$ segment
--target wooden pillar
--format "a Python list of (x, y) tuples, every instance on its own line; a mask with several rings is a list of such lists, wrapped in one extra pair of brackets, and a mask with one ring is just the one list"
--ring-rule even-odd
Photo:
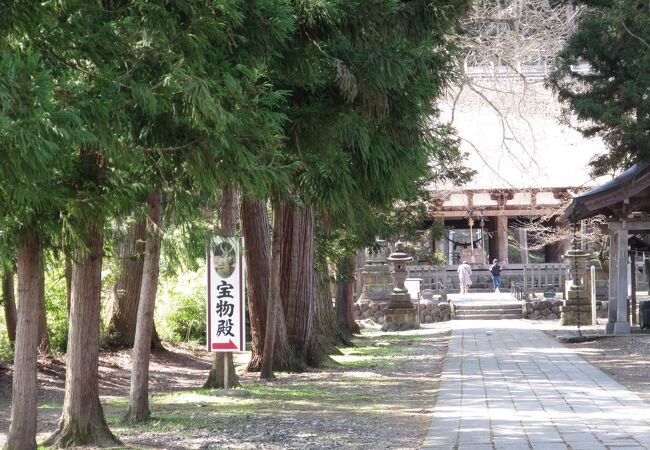
[(515, 236), (520, 248), (520, 258), (522, 264), (529, 264), (528, 252), (527, 230), (523, 228), (517, 228)]
[(497, 232), (497, 225), (496, 227), (497, 218), (493, 216), (488, 219), (487, 226), (489, 234), (488, 249), (488, 260), (491, 264), (492, 259), (498, 259), (498, 247), (497, 243), (498, 239)]
[(630, 263), (631, 283), (630, 305), (631, 313), (631, 321), (632, 325), (637, 325), (637, 300), (636, 295), (637, 283), (636, 260), (636, 253), (633, 251), (629, 252), (631, 264)]
[(609, 282), (608, 305), (608, 321), (606, 325), (606, 334), (613, 334), (617, 314), (618, 284), (617, 280), (618, 274), (618, 241), (615, 233), (610, 233), (609, 237), (610, 239), (610, 248), (608, 265), (609, 271)]
[(648, 288), (648, 295), (650, 295), (650, 259), (644, 252), (644, 273)]
[(508, 220), (507, 216), (497, 216), (497, 233), (496, 231), (497, 239), (497, 259), (502, 263), (508, 263)]
[(630, 326), (627, 314), (627, 271), (628, 249), (628, 233), (626, 221), (622, 221), (621, 228), (616, 231), (616, 239), (618, 242), (618, 247), (617, 252), (618, 256), (617, 273), (617, 311), (616, 322), (614, 326), (614, 334), (630, 334)]

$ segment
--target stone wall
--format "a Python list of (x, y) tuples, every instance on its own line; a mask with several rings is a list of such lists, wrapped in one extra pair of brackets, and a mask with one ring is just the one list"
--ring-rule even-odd
[[(423, 300), (420, 304), (420, 323), (429, 323), (447, 321), (451, 320), (451, 310), (450, 305), (446, 302), (442, 302), (434, 300)], [(384, 323), (385, 310), (387, 309), (389, 302), (370, 302), (358, 301), (353, 306), (353, 314), (355, 320), (371, 319), (380, 324)]]
[[(557, 299), (545, 299), (543, 300), (535, 300), (527, 302), (524, 318), (532, 320), (558, 320), (560, 316), (560, 307), (564, 304), (563, 300)], [(596, 305), (598, 318), (607, 318), (608, 314), (608, 301), (597, 301)], [(581, 322), (591, 321), (590, 317), (581, 320)]]
[(420, 301), (420, 319), (421, 323), (430, 323), (447, 321), (451, 320), (451, 308), (449, 303), (445, 301), (441, 302), (433, 300)]
[(560, 307), (565, 303), (561, 300), (555, 299), (556, 300), (547, 299), (543, 300), (535, 300), (526, 302), (526, 307), (524, 313), (524, 318), (532, 320), (558, 320), (560, 317)]

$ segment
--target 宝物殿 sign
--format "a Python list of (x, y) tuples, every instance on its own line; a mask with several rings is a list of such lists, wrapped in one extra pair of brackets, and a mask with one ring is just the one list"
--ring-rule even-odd
[(207, 312), (207, 341), (208, 351), (217, 352), (237, 352), (245, 350), (245, 330), (244, 307), (245, 296), (244, 281), (245, 273), (241, 249), (240, 239), (233, 237), (215, 237), (209, 246), (207, 260), (207, 287), (208, 291)]

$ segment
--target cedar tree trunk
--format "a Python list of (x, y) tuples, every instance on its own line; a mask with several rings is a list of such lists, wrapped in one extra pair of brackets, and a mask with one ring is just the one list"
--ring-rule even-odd
[(4, 305), (5, 319), (9, 342), (14, 346), (16, 338), (16, 330), (17, 318), (14, 288), (14, 269), (5, 269), (3, 273), (2, 288), (2, 292)]
[[(221, 221), (221, 234), (224, 236), (234, 236), (236, 232), (237, 204), (237, 194), (235, 188), (231, 185), (226, 185), (222, 188)], [(225, 386), (224, 381), (224, 352), (215, 352), (213, 356), (212, 366), (204, 387), (209, 388), (222, 388)], [(229, 376), (229, 386), (234, 387), (239, 386), (239, 381), (235, 369), (232, 357), (228, 358), (229, 368), (228, 372)]]
[(23, 450), (36, 449), (37, 397), (37, 349), (39, 341), (39, 294), (38, 290), (39, 266), (39, 243), (36, 227), (33, 226), (21, 236), (20, 249), (17, 267), (18, 271), (19, 299), (17, 315), (17, 331), (15, 347), (14, 367), (12, 397), (11, 422), (5, 448), (10, 449)]
[(282, 247), (281, 256), (280, 291), (287, 330), (289, 345), (294, 353), (296, 364), (293, 370), (303, 370), (307, 363), (307, 353), (309, 349), (310, 337), (313, 320), (314, 278), (313, 274), (314, 212), (311, 207), (292, 204), (287, 204), (280, 208), (279, 212), (283, 214), (283, 233), (279, 243)]
[(327, 344), (324, 344), (328, 354), (338, 354), (341, 352), (335, 347), (340, 345), (345, 346), (352, 346), (349, 333), (346, 333), (340, 326), (337, 317), (336, 311), (332, 303), (330, 284), (330, 278), (327, 269), (327, 264), (322, 264), (323, 269), (319, 270), (315, 273), (315, 329), (315, 333), (326, 339)]
[(66, 284), (67, 306), (67, 314), (69, 318), (70, 307), (71, 305), (72, 278), (72, 261), (69, 255), (66, 254), (65, 259), (65, 276)]
[(146, 421), (150, 418), (150, 413), (148, 401), (148, 380), (154, 309), (157, 291), (160, 262), (163, 209), (162, 189), (158, 188), (148, 196), (147, 203), (149, 214), (147, 224), (146, 249), (142, 282), (140, 292), (140, 300), (137, 313), (137, 325), (135, 335), (128, 409), (124, 419), (126, 423), (133, 424)]
[(262, 201), (242, 200), (240, 209), (241, 227), (246, 246), (247, 280), (247, 291), (248, 309), (252, 347), (251, 359), (247, 367), (247, 371), (255, 372), (261, 369), (267, 314), (267, 304), (269, 296), (270, 258), (270, 247), (269, 226), (266, 203)]
[[(146, 225), (146, 219), (136, 221), (129, 229), (127, 236), (118, 243), (117, 250), (119, 268), (119, 274), (114, 286), (114, 295), (113, 310), (107, 332), (107, 345), (112, 348), (132, 348), (134, 345), (138, 307), (143, 276), (145, 250), (144, 246)], [(154, 325), (151, 342), (151, 348), (162, 349), (163, 347)]]
[(120, 445), (107, 426), (99, 399), (98, 390), (99, 321), (100, 307), (102, 256), (102, 245), (103, 241), (99, 226), (93, 226), (86, 236), (86, 251), (78, 251), (73, 267), (72, 280), (72, 293), (66, 364), (66, 376), (63, 412), (58, 424), (58, 430), (46, 440), (45, 445), (59, 447), (70, 447), (88, 445), (104, 447)]
[(51, 351), (50, 343), (47, 325), (45, 301), (45, 277), (44, 264), (40, 264), (38, 275), (38, 286), (39, 308), (39, 342), (38, 351), (39, 355), (49, 355)]
[(291, 371), (297, 365), (293, 352), (288, 343), (286, 324), (280, 293), (282, 240), (284, 227), (282, 205), (274, 210), (270, 276), (269, 281), (269, 293), (267, 303), (267, 314), (265, 324), (264, 344), (260, 378), (265, 379), (275, 379), (273, 369)]
[(325, 271), (319, 270), (314, 272), (314, 323), (312, 332), (310, 338), (307, 363), (312, 367), (333, 367), (339, 364), (328, 355), (342, 353), (335, 347), (339, 342), (334, 342), (336, 335), (343, 335), (336, 319), (336, 314), (332, 304), (328, 278)]

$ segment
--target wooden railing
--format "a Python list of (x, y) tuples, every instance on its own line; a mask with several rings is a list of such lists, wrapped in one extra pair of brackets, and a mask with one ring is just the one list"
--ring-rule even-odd
[[(501, 286), (509, 286), (513, 283), (519, 284), (525, 292), (536, 291), (542, 291), (550, 287), (555, 288), (558, 292), (562, 292), (568, 275), (568, 263), (541, 263), (539, 264), (508, 264), (503, 266), (501, 273)], [(438, 292), (445, 288), (450, 292), (458, 288), (457, 265), (441, 266), (411, 265), (407, 267), (410, 278), (422, 278), (421, 289), (430, 289)], [(490, 289), (492, 285), (492, 278), (487, 265), (472, 266), (472, 278), (473, 282), (472, 289)]]

